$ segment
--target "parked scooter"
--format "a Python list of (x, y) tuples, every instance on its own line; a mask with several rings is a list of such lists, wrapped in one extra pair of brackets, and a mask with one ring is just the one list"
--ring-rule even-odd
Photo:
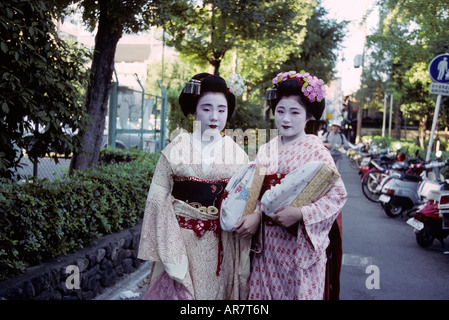
[(444, 190), (432, 190), (428, 193), (426, 202), (415, 213), (413, 217), (407, 220), (407, 224), (412, 226), (416, 235), (416, 241), (421, 247), (426, 248), (432, 245), (435, 239), (439, 240), (444, 248), (444, 239), (449, 236), (449, 199), (448, 182), (446, 179), (444, 187)]
[(349, 166), (355, 169), (360, 169), (361, 163), (363, 159), (368, 153), (370, 146), (363, 143), (358, 143), (357, 145), (351, 144), (353, 143), (348, 142), (348, 144), (350, 148), (346, 153), (347, 156), (349, 161), (348, 162)]
[[(419, 203), (419, 197), (417, 192), (419, 184), (422, 180), (420, 175), (403, 172), (393, 171), (390, 177), (389, 177), (382, 182), (381, 189), (381, 194), (379, 197), (379, 201), (386, 213), (390, 217), (396, 217), (401, 215), (405, 212), (411, 210), (415, 205)], [(412, 165), (414, 170), (418, 170), (420, 169), (414, 167), (420, 165)]]
[(387, 149), (381, 149), (378, 153), (366, 155), (363, 159), (359, 170), (359, 174), (363, 177), (368, 171), (374, 167), (373, 160), (378, 165), (385, 168), (391, 168), (393, 164), (399, 161), (404, 161), (405, 155), (401, 153), (396, 155), (394, 153), (390, 153)]
[[(383, 156), (371, 159), (368, 171), (362, 176), (361, 183), (362, 191), (366, 198), (374, 202), (379, 202), (379, 198), (381, 194), (380, 184), (386, 179), (391, 176), (393, 171), (404, 172), (410, 169), (410, 164), (424, 163), (424, 160), (417, 153), (415, 158), (410, 158), (405, 162), (405, 154), (401, 153), (398, 153), (395, 158), (390, 156), (387, 157)], [(396, 163), (394, 160), (396, 157)]]
[[(429, 190), (441, 190), (444, 184), (440, 179), (439, 168), (449, 165), (449, 162), (441, 162), (433, 161), (427, 164), (412, 164), (410, 170), (404, 173), (397, 172), (393, 172), (391, 177), (390, 177), (383, 182), (381, 186), (381, 193), (379, 200), (386, 213), (390, 217), (396, 217), (404, 215), (409, 216), (416, 211), (418, 207), (423, 201), (420, 195), (420, 189)], [(428, 178), (429, 171), (433, 171), (435, 178)], [(424, 170), (424, 178), (422, 175)]]

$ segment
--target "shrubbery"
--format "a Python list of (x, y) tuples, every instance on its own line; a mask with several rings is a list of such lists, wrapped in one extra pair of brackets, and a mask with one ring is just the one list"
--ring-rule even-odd
[[(397, 150), (396, 146), (400, 146), (399, 150), (407, 155), (407, 157), (415, 157), (416, 152), (421, 158), (425, 159), (427, 154), (427, 149), (422, 148), (418, 146), (414, 140), (406, 140), (402, 139), (400, 140), (397, 139), (378, 136), (362, 136), (362, 141), (366, 142), (370, 142), (379, 147), (382, 148), (394, 150)], [(449, 167), (447, 166), (440, 169), (440, 173), (444, 176), (445, 179), (449, 179)], [(440, 159), (443, 160), (449, 158), (449, 151), (442, 151), (442, 155)], [(442, 143), (441, 148), (447, 150), (447, 145)], [(435, 159), (435, 152), (431, 152), (431, 159)], [(435, 146), (436, 141), (433, 145)]]
[(102, 151), (101, 163), (116, 163), (114, 164), (102, 164), (84, 171), (78, 171), (69, 177), (61, 177), (54, 180), (38, 179), (20, 183), (0, 178), (0, 280), (4, 280), (25, 271), (26, 268), (62, 254), (73, 252), (105, 234), (116, 232), (134, 225), (142, 218), (146, 199), (152, 176), (160, 154), (149, 154), (138, 151), (117, 151), (109, 149)]
[(111, 164), (129, 162), (133, 161), (137, 159), (146, 154), (139, 150), (134, 148), (126, 149), (126, 150), (115, 148), (110, 147), (101, 149), (99, 163), (102, 164)]
[[(396, 146), (399, 142), (400, 146), (400, 151), (405, 153), (409, 156), (414, 157), (417, 150), (421, 157), (425, 158), (427, 153), (427, 149), (422, 148), (418, 146), (415, 140), (408, 140), (400, 139), (400, 140), (392, 138), (377, 136), (362, 136), (362, 141), (366, 142), (370, 142), (382, 148), (389, 148), (392, 150), (396, 150)], [(449, 158), (449, 151), (443, 151), (448, 149), (445, 142), (441, 142), (442, 158)], [(435, 152), (432, 152), (432, 157), (435, 157)], [(434, 141), (434, 148), (437, 142)]]

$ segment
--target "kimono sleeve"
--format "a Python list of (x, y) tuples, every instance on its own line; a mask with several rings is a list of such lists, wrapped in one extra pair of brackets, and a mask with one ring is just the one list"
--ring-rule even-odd
[(182, 282), (186, 275), (188, 267), (187, 255), (185, 246), (181, 236), (180, 228), (175, 215), (173, 204), (173, 197), (171, 193), (173, 185), (173, 173), (169, 162), (164, 154), (162, 154), (156, 167), (148, 195), (142, 225), (138, 255), (139, 259), (162, 262), (165, 270), (169, 276), (179, 282)]
[[(338, 215), (341, 211), (346, 201), (347, 195), (346, 190), (341, 177), (340, 177), (324, 196), (306, 206), (302, 206), (301, 210), (303, 217), (303, 221), (305, 237), (307, 241), (312, 247), (311, 249), (316, 252), (321, 252), (325, 251), (329, 243), (328, 235), (332, 226)], [(309, 161), (321, 161), (334, 167), (335, 168), (334, 162), (328, 150), (322, 145), (320, 140), (312, 150)]]

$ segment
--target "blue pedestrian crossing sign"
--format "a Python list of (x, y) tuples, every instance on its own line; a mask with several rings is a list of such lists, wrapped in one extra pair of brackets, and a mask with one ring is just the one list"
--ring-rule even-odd
[(447, 52), (446, 54), (442, 54), (437, 56), (433, 59), (429, 65), (428, 71), (431, 79), (435, 82), (442, 83), (449, 83), (449, 55)]

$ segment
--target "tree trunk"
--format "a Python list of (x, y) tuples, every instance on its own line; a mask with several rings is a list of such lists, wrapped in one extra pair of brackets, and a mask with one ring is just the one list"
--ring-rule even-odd
[(362, 129), (363, 113), (363, 109), (361, 105), (358, 106), (357, 119), (356, 137), (355, 142), (356, 144), (360, 142), (361, 141), (362, 133)]
[(210, 73), (216, 76), (220, 76), (219, 70), (221, 63), (221, 59), (210, 59), (209, 62), (210, 63), (209, 72)]
[(82, 152), (74, 154), (69, 169), (69, 175), (75, 170), (83, 170), (92, 166), (98, 162), (105, 124), (105, 119), (107, 112), (109, 94), (113, 71), (115, 53), (117, 44), (122, 35), (122, 30), (114, 30), (107, 12), (103, 6), (100, 10), (98, 29), (95, 39), (95, 46), (91, 69), (91, 75), (85, 98), (85, 103), (90, 120), (84, 132), (80, 132)]
[(421, 148), (423, 148), (425, 147), (424, 143), (426, 135), (427, 117), (428, 117), (425, 113), (421, 119), (420, 117), (419, 123), (418, 136), (419, 140), (419, 144)]
[(396, 108), (395, 115), (395, 138), (399, 140), (400, 139), (401, 139), (402, 120), (402, 113), (399, 108)]

